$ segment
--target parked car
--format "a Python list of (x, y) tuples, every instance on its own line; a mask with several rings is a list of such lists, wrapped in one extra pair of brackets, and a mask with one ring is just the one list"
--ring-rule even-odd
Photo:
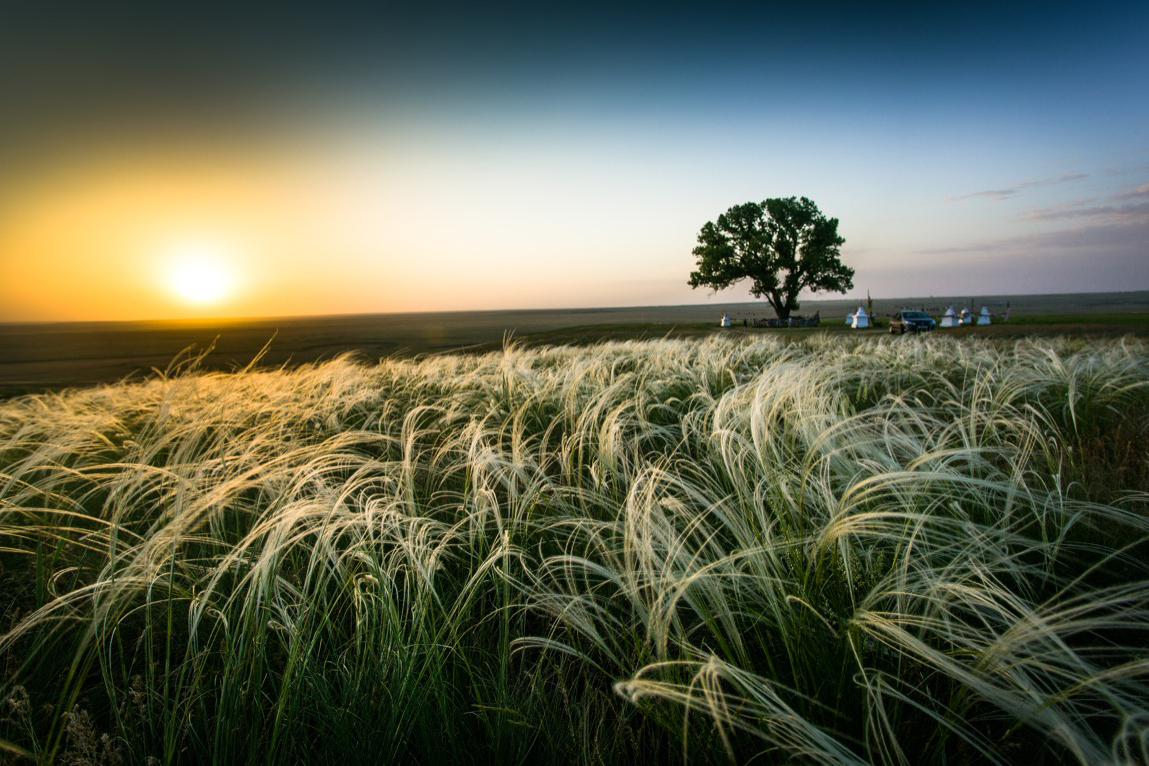
[(905, 310), (895, 313), (889, 324), (889, 332), (903, 334), (908, 331), (913, 333), (930, 332), (937, 328), (936, 321), (923, 312), (914, 310)]

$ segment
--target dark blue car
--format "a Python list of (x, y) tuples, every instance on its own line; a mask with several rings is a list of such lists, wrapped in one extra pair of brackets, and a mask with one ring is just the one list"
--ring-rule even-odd
[(922, 311), (910, 310), (904, 310), (896, 313), (889, 323), (889, 332), (903, 334), (907, 332), (917, 333), (933, 331), (937, 326), (935, 320)]

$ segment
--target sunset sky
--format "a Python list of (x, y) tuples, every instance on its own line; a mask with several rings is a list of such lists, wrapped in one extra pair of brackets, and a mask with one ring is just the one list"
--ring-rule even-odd
[(1149, 290), (1149, 2), (773, 3), (719, 4), (474, 3), (256, 5), (3, 0), (0, 4), (0, 321), (290, 315), (438, 310), (650, 305), (745, 300), (746, 289), (713, 295), (686, 285), (698, 228), (733, 204), (779, 196), (808, 196), (840, 223), (844, 261), (856, 269), (854, 295), (876, 297)]

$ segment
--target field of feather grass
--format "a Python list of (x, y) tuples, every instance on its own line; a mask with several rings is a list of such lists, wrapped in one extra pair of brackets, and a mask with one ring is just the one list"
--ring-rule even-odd
[(522, 348), (363, 365), (347, 358), (297, 369), (209, 373), (14, 398), (0, 407), (0, 760), (81, 763), (617, 763), (1146, 763), (1149, 759), (1149, 347), (1141, 341), (986, 340), (933, 337), (870, 340), (824, 335), (789, 343), (769, 337), (621, 342), (578, 348)]

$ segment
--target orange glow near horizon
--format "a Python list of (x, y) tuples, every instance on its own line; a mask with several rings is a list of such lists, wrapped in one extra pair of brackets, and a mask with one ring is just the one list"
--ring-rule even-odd
[[(341, 304), (362, 310), (366, 284), (378, 281), (369, 264), (341, 297), (326, 284), (338, 270), (324, 257), (323, 244), (341, 246), (324, 213), (342, 206), (325, 198), (337, 186), (301, 164), (293, 166), (264, 158), (218, 156), (209, 160), (199, 157), (153, 157), (144, 162), (106, 161), (20, 184), (0, 209), (0, 320), (66, 321), (258, 316), (339, 312)], [(385, 289), (371, 295), (378, 310), (390, 310), (382, 299), (390, 297)]]
[[(551, 307), (663, 302), (633, 288), (652, 277), (682, 292), (681, 266), (666, 260), (659, 275), (643, 264), (622, 259), (610, 248), (658, 251), (620, 228), (637, 210), (604, 193), (570, 183), (554, 196), (536, 194), (551, 176), (570, 175), (566, 166), (540, 168), (530, 156), (513, 165), (518, 148), (504, 148), (505, 155), (469, 154), (466, 146), (446, 152), (416, 143), (393, 149), (365, 142), (321, 150), (273, 145), (254, 150), (209, 146), (195, 152), (108, 151), (8, 182), (0, 209), (0, 321), (87, 321), (221, 318)], [(659, 234), (682, 239), (671, 228)]]

